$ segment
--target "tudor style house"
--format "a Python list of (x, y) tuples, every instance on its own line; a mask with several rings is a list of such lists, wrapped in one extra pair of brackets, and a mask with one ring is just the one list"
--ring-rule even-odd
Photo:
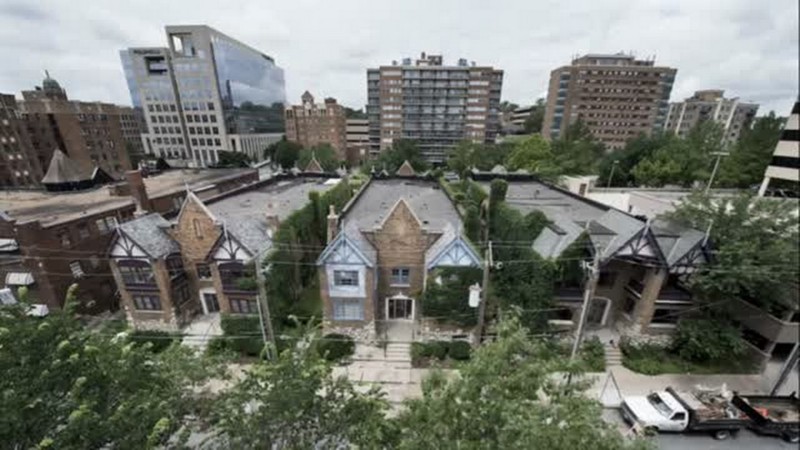
[(219, 313), (254, 314), (258, 313), (255, 262), (263, 258), (272, 247), (272, 236), (281, 221), (306, 204), (311, 191), (325, 192), (336, 184), (314, 177), (285, 177), (265, 180), (219, 196), (202, 200), (193, 192), (188, 193), (175, 220), (170, 222), (157, 214), (148, 214), (121, 225), (113, 238), (109, 252), (111, 266), (129, 322), (135, 327), (174, 330), (186, 324), (194, 315)]
[(371, 179), (345, 207), (338, 217), (333, 210), (328, 217), (329, 243), (318, 259), (319, 275), (325, 330), (355, 335), (368, 339), (374, 338), (379, 330), (397, 325), (403, 327), (422, 317), (417, 299), (426, 288), (430, 271), (438, 267), (477, 267), (481, 265), (481, 258), (462, 235), (462, 221), (456, 208), (437, 182), (404, 177)]

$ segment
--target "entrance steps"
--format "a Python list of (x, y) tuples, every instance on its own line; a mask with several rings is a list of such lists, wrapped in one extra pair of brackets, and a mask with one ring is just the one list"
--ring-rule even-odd
[(617, 366), (621, 366), (623, 357), (622, 351), (615, 345), (613, 346), (608, 343), (604, 344), (605, 355), (605, 359), (606, 367)]

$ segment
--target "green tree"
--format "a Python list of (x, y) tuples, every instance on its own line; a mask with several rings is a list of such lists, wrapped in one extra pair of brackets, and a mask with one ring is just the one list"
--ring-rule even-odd
[(330, 144), (325, 143), (309, 148), (302, 149), (299, 153), (297, 165), (301, 170), (305, 169), (311, 160), (312, 156), (314, 156), (326, 172), (333, 172), (339, 167), (340, 161), (338, 158), (336, 151)]
[(800, 264), (798, 253), (799, 246), (796, 211), (796, 203), (776, 201), (754, 197), (752, 193), (744, 193), (732, 198), (714, 198), (698, 192), (688, 197), (667, 218), (702, 231), (711, 226), (710, 238), (714, 248), (712, 263), (702, 267), (690, 278), (692, 288), (699, 297), (711, 301), (722, 301), (732, 298), (744, 298), (772, 311), (781, 313), (797, 302), (798, 277)]
[(367, 119), (367, 116), (365, 112), (361, 109), (355, 109), (347, 107), (344, 107), (345, 113), (347, 119)]
[(243, 378), (230, 389), (223, 392), (215, 402), (213, 414), (214, 443), (225, 448), (252, 449), (284, 448), (289, 449), (330, 449), (356, 447), (363, 448), (380, 448), (392, 435), (384, 416), (389, 406), (375, 387), (362, 394), (344, 377), (333, 377), (330, 363), (324, 360), (308, 339), (283, 353), (274, 361), (257, 364), (247, 370)]
[(546, 107), (545, 99), (539, 98), (532, 107), (531, 113), (526, 119), (523, 125), (523, 130), (525, 134), (541, 133)]
[(503, 164), (506, 158), (513, 148), (513, 144), (507, 143), (494, 144), (476, 143), (469, 141), (462, 141), (448, 151), (448, 156), (447, 165), (449, 169), (454, 171), (464, 178), (473, 167), (479, 170), (487, 171), (491, 169), (496, 165)]
[(738, 142), (733, 145), (729, 156), (724, 159), (721, 165), (718, 180), (718, 186), (748, 188), (759, 184), (762, 180), (767, 167), (772, 157), (785, 123), (785, 118), (776, 116), (772, 110), (768, 115), (756, 118), (751, 128), (744, 128)]
[(580, 374), (577, 363), (571, 364), (550, 346), (530, 338), (526, 329), (513, 317), (498, 326), (498, 339), (473, 351), (471, 359), (460, 368), (459, 376), (449, 377), (436, 373), (424, 381), (422, 398), (406, 401), (407, 407), (398, 417), (398, 449), (537, 449), (570, 450), (578, 448), (607, 449), (642, 449), (650, 447), (644, 440), (626, 438), (601, 419), (601, 406), (581, 393), (588, 384), (581, 382), (565, 383), (562, 373)]
[(249, 167), (251, 162), (250, 158), (247, 154), (239, 152), (223, 151), (218, 152), (219, 160), (216, 166), (226, 168), (242, 168)]
[[(616, 187), (636, 186), (636, 180), (633, 174), (633, 169), (641, 162), (648, 159), (660, 148), (666, 145), (674, 137), (665, 133), (656, 133), (649, 136), (642, 134), (627, 142), (624, 148), (610, 152), (603, 157), (599, 164), (599, 185), (606, 186), (611, 179), (611, 186)], [(610, 178), (613, 167), (613, 179)]]
[(510, 170), (514, 170), (523, 169), (549, 179), (557, 173), (557, 169), (554, 164), (554, 160), (550, 145), (544, 138), (539, 135), (532, 135), (520, 140), (515, 143), (514, 148), (508, 156), (505, 165)]
[(382, 151), (378, 159), (368, 165), (362, 166), (364, 170), (368, 172), (373, 169), (377, 172), (379, 172), (385, 169), (391, 174), (395, 172), (407, 159), (416, 172), (421, 173), (428, 169), (428, 165), (415, 141), (406, 139), (398, 139), (393, 142), (391, 148)]
[(27, 305), (4, 307), (0, 315), (0, 402), (0, 440), (3, 448), (44, 448), (65, 449), (110, 448), (130, 449), (153, 448), (178, 437), (189, 416), (202, 414), (207, 404), (205, 390), (201, 388), (207, 380), (214, 365), (195, 357), (190, 349), (174, 345), (159, 353), (150, 351), (151, 344), (139, 345), (124, 333), (115, 337), (85, 331), (73, 315), (77, 285), (70, 288), (63, 311), (54, 311), (46, 318), (34, 318), (26, 316)]
[(301, 145), (294, 142), (289, 141), (284, 138), (282, 140), (270, 145), (265, 151), (265, 158), (270, 158), (271, 160), (285, 169), (288, 169), (293, 167), (297, 161), (302, 147)]
[(589, 129), (582, 121), (579, 120), (569, 126), (561, 136), (552, 143), (553, 164), (557, 167), (558, 175), (582, 175), (596, 173), (597, 166), (605, 154), (605, 148), (603, 144), (595, 141)]

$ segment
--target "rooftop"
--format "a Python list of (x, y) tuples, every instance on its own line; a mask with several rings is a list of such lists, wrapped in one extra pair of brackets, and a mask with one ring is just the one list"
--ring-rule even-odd
[[(119, 196), (111, 194), (108, 185), (85, 191), (76, 192), (52, 193), (41, 191), (26, 191), (4, 190), (0, 196), (0, 210), (19, 222), (40, 221), (43, 226), (50, 226), (71, 221), (81, 217), (134, 205), (133, 198), (127, 195)], [(144, 182), (150, 199), (185, 190), (187, 186), (194, 191), (201, 191), (221, 181), (247, 173), (251, 169), (214, 169), (210, 170), (173, 170), (145, 178)]]

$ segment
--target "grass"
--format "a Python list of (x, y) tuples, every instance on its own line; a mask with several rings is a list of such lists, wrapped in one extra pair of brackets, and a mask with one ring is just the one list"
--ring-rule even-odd
[(632, 371), (648, 375), (673, 374), (695, 374), (699, 375), (718, 374), (747, 374), (756, 372), (756, 368), (752, 361), (745, 358), (726, 361), (709, 361), (701, 363), (686, 360), (671, 352), (665, 347), (652, 344), (621, 344), (621, 349), (623, 353), (623, 365)]

